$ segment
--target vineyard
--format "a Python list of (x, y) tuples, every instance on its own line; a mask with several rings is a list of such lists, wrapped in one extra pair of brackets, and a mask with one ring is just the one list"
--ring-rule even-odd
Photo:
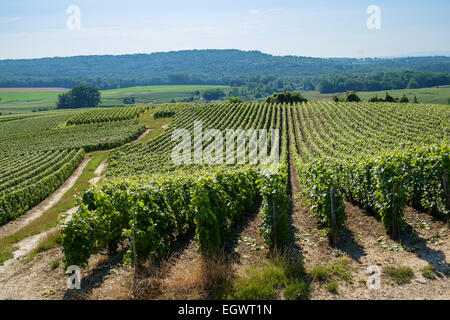
[(76, 115), (68, 120), (67, 123), (69, 125), (75, 125), (96, 123), (103, 122), (117, 121), (134, 119), (147, 110), (148, 110), (148, 107), (139, 106), (135, 107), (123, 107), (109, 108), (84, 112)]
[[(409, 212), (413, 209), (433, 218), (447, 221), (450, 217), (449, 206), (448, 174), (450, 170), (450, 109), (443, 105), (377, 103), (313, 102), (293, 104), (243, 103), (174, 103), (151, 107), (144, 106), (56, 111), (43, 114), (0, 117), (0, 225), (4, 225), (22, 215), (45, 199), (61, 186), (92, 151), (107, 150), (107, 168), (103, 181), (83, 188), (77, 200), (77, 208), (59, 232), (57, 242), (62, 248), (61, 257), (65, 266), (76, 265), (88, 269), (92, 257), (100, 253), (114, 256), (121, 247), (125, 264), (164, 260), (183, 239), (191, 238), (195, 245), (195, 251), (200, 257), (219, 261), (228, 255), (230, 240), (239, 228), (250, 221), (268, 252), (274, 253), (313, 233), (316, 223), (320, 234), (335, 251), (348, 232), (349, 225), (364, 213), (374, 218), (375, 225), (367, 226), (358, 222), (361, 233), (378, 228), (393, 238), (408, 231), (412, 224)], [(293, 233), (293, 220), (307, 219), (309, 213), (313, 220), (301, 236)], [(164, 128), (145, 142), (135, 139), (151, 130), (148, 123), (157, 123)], [(299, 201), (308, 212), (297, 218), (291, 206)], [(296, 183), (300, 198), (293, 192)], [(439, 234), (434, 239), (447, 230), (440, 227)], [(252, 243), (254, 250), (264, 250)]]
[(5, 157), (0, 160), (2, 164), (2, 171), (0, 175), (0, 225), (14, 219), (42, 201), (50, 194), (58, 188), (72, 173), (78, 166), (84, 158), (84, 153), (83, 149), (77, 150), (75, 149), (71, 151), (66, 150), (62, 151), (39, 152), (35, 153)]
[[(122, 110), (112, 109), (100, 109), (93, 111), (80, 111), (70, 110), (62, 112), (52, 112), (42, 115), (14, 117), (8, 116), (0, 118), (0, 161), (2, 165), (0, 171), (0, 226), (15, 219), (42, 201), (64, 183), (74, 171), (85, 157), (85, 152), (114, 148), (131, 141), (141, 135), (145, 130), (145, 126), (138, 124), (137, 115), (149, 109), (144, 107), (135, 107)], [(89, 119), (91, 116), (93, 121), (82, 122), (76, 126), (69, 126), (69, 119)], [(100, 116), (104, 119), (115, 119), (112, 123), (103, 122), (99, 123)]]
[[(158, 116), (170, 115), (174, 117), (171, 127), (161, 136), (145, 144), (127, 144), (112, 151), (109, 160), (108, 183), (92, 188), (84, 194), (81, 208), (64, 230), (62, 236), (66, 263), (85, 265), (92, 254), (106, 246), (112, 253), (121, 242), (135, 234), (136, 253), (139, 258), (163, 256), (174, 241), (190, 229), (194, 229), (200, 252), (207, 256), (216, 256), (221, 254), (231, 227), (240, 221), (253, 207), (259, 207), (262, 220), (260, 231), (269, 247), (279, 246), (289, 240), (288, 175), (289, 162), (296, 169), (305, 199), (326, 232), (330, 234), (332, 226), (330, 191), (334, 194), (336, 225), (341, 228), (346, 220), (346, 200), (373, 211), (388, 231), (394, 234), (403, 229), (403, 209), (407, 204), (432, 213), (438, 211), (448, 215), (443, 177), (450, 169), (449, 129), (450, 125), (450, 110), (445, 106), (404, 105), (359, 103), (310, 103), (297, 105), (243, 104), (220, 104), (179, 104), (162, 106), (158, 110)], [(195, 121), (201, 121), (203, 130), (214, 128), (222, 132), (228, 129), (280, 129), (279, 141), (280, 165), (275, 167), (247, 162), (239, 164), (193, 164), (190, 159), (180, 166), (172, 162), (171, 151), (178, 144), (171, 137), (175, 129), (185, 129), (188, 134), (195, 135)], [(242, 158), (254, 151), (254, 147), (247, 144), (245, 148), (237, 149), (237, 158)], [(194, 153), (199, 140), (188, 143), (188, 149)], [(203, 145), (204, 161), (211, 155), (207, 145)], [(272, 155), (272, 144), (277, 138), (270, 134), (268, 146)], [(208, 134), (202, 141), (209, 142), (213, 139)], [(132, 251), (130, 247), (127, 257), (131, 257)]]

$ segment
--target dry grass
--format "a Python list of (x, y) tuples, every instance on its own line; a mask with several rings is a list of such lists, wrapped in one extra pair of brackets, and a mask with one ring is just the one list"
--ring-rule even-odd
[(169, 276), (165, 279), (164, 279), (161, 296), (157, 299), (168, 300), (194, 300), (201, 299), (204, 295), (202, 276), (202, 263), (198, 260), (183, 268), (177, 268), (171, 271)]
[(130, 298), (148, 300), (148, 299), (173, 300), (221, 299), (227, 296), (232, 286), (233, 276), (234, 273), (230, 264), (220, 259), (213, 259), (203, 258), (195, 261), (180, 265), (180, 263), (175, 264), (173, 260), (168, 260), (157, 263), (149, 260), (139, 266), (135, 278), (130, 287)]
[(201, 263), (201, 284), (203, 291), (207, 294), (207, 298), (218, 299), (222, 299), (227, 297), (231, 290), (233, 285), (234, 275), (234, 271), (229, 261), (227, 261), (223, 258), (216, 259), (203, 257)]

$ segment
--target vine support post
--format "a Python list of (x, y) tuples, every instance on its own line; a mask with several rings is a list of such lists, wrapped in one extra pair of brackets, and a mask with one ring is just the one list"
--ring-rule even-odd
[(135, 236), (135, 227), (133, 222), (132, 229), (132, 244), (133, 258), (134, 276), (134, 281), (136, 281), (136, 276), (137, 258), (136, 253)]
[(336, 209), (335, 192), (333, 188), (331, 188), (330, 191), (331, 211), (331, 226), (332, 236), (331, 238), (332, 242), (332, 246), (337, 246), (337, 232), (336, 213)]
[(397, 235), (397, 231), (398, 221), (395, 210), (394, 211), (395, 205), (395, 197), (397, 189), (397, 187), (394, 183), (393, 187), (392, 200), (392, 211), (393, 209), (392, 216), (392, 236), (394, 237)]
[(276, 251), (278, 245), (277, 238), (277, 230), (278, 232), (277, 223), (277, 206), (275, 198), (273, 198), (273, 231), (272, 229), (273, 235), (273, 245)]
[[(447, 173), (443, 173), (442, 177), (443, 181), (443, 186), (445, 197), (445, 208), (448, 210), (446, 211), (450, 211), (450, 190), (448, 182), (448, 175)], [(450, 227), (450, 212), (448, 213), (447, 214), (447, 219), (449, 227)]]

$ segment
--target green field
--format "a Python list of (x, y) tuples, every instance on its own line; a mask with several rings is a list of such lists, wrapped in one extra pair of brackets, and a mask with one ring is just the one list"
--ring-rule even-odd
[(229, 88), (228, 86), (207, 86), (185, 85), (169, 85), (165, 86), (149, 86), (125, 88), (101, 91), (102, 95), (102, 105), (113, 105), (122, 104), (124, 98), (129, 98), (134, 97), (136, 103), (164, 103), (171, 102), (173, 99), (178, 102), (179, 100), (187, 99), (195, 94), (193, 93), (198, 90), (201, 93), (207, 90), (219, 88), (225, 90)]
[[(219, 88), (222, 89), (228, 89), (228, 86), (222, 86), (172, 85), (170, 86), (152, 86), (125, 88), (108, 90), (101, 91), (102, 97), (102, 105), (114, 105), (123, 104), (123, 99), (134, 97), (136, 103), (163, 103), (170, 102), (174, 99), (177, 102), (191, 97), (197, 89), (201, 93), (207, 90)], [(15, 93), (0, 93), (0, 111), (3, 115), (21, 113), (26, 113), (38, 111), (42, 109), (50, 110), (55, 108), (57, 97), (62, 92), (37, 92)]]
[[(363, 100), (367, 100), (372, 97), (376, 95), (383, 98), (388, 91), (390, 95), (396, 97), (400, 97), (405, 94), (411, 102), (416, 95), (418, 102), (428, 104), (450, 104), (450, 86), (440, 86), (438, 87), (429, 88), (413, 89), (389, 90), (378, 91), (372, 92), (358, 92), (358, 94)], [(306, 91), (301, 93), (310, 100), (331, 101), (334, 94), (321, 94), (317, 91)], [(338, 96), (343, 96), (345, 93), (337, 93)]]

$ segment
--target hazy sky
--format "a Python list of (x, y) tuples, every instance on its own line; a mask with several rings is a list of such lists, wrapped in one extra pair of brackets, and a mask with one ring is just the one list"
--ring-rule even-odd
[[(277, 55), (292, 55), (322, 57), (356, 57), (391, 56), (443, 52), (450, 53), (450, 0), (394, 0), (384, 1), (338, 0), (334, 1), (316, 0), (248, 0), (244, 1), (168, 0), (163, 1), (143, 0), (70, 0), (0, 0), (0, 59), (11, 58), (25, 58), (101, 54), (145, 53), (186, 49), (231, 48), (246, 50), (256, 50)], [(370, 5), (377, 5), (381, 11), (381, 29), (368, 29), (366, 22), (370, 15), (366, 11)], [(70, 5), (77, 5), (81, 10), (79, 30), (70, 30), (66, 24), (70, 15), (66, 12)]]

